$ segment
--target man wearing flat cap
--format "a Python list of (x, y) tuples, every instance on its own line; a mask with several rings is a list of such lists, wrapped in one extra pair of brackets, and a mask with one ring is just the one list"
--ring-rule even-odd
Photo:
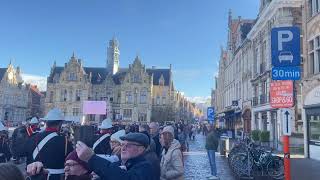
[(149, 145), (149, 138), (145, 134), (141, 133), (130, 133), (120, 138), (123, 142), (121, 144), (121, 165), (119, 168), (119, 164), (112, 163), (94, 154), (94, 152), (82, 142), (78, 142), (76, 145), (76, 150), (79, 158), (84, 161), (88, 163), (89, 168), (93, 171), (103, 180), (120, 180), (153, 180), (158, 179), (154, 175), (151, 163), (147, 161), (144, 157), (145, 150)]

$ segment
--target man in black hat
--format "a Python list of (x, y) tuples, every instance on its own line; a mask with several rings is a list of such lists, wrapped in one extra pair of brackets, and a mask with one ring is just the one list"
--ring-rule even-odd
[(120, 180), (118, 179), (127, 180), (133, 180), (137, 179), (142, 180), (150, 180), (159, 179), (159, 177), (155, 177), (151, 163), (145, 160), (144, 155), (146, 149), (149, 145), (149, 138), (145, 134), (141, 133), (130, 133), (125, 136), (120, 138), (123, 142), (121, 145), (121, 165), (119, 168), (119, 164), (111, 163), (108, 161), (95, 155), (93, 151), (82, 142), (78, 142), (76, 146), (76, 150), (79, 158), (84, 161), (87, 162), (91, 170), (93, 170), (102, 180), (106, 179), (111, 180)]

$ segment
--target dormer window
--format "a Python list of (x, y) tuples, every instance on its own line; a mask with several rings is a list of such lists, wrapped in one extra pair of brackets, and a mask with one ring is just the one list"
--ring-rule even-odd
[(138, 74), (134, 74), (136, 75), (133, 75), (132, 82), (135, 83), (139, 83), (141, 78), (140, 77)]
[(75, 73), (73, 72), (69, 73), (69, 75), (68, 80), (71, 81), (76, 81), (77, 79), (77, 77)]

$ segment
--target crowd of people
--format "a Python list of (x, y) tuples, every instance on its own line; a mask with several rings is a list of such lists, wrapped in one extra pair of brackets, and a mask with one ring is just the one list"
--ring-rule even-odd
[[(5, 127), (0, 122), (0, 136), (2, 143), (0, 149), (0, 163), (4, 163), (13, 159), (17, 164), (22, 162), (26, 157), (26, 173), (27, 179), (34, 180), (59, 180), (63, 179), (70, 180), (116, 180), (120, 179), (141, 180), (180, 180), (184, 179), (184, 175), (183, 152), (189, 150), (189, 142), (195, 140), (195, 135), (201, 131), (207, 136), (207, 147), (212, 173), (211, 178), (216, 176), (216, 170), (214, 160), (214, 152), (217, 148), (215, 143), (211, 144), (215, 137), (211, 135), (206, 125), (185, 125), (181, 123), (166, 125), (167, 124), (160, 125), (156, 122), (152, 122), (148, 124), (122, 124), (113, 122), (107, 118), (98, 127), (88, 126), (80, 126), (84, 130), (80, 135), (75, 132), (78, 126), (65, 123), (63, 114), (60, 110), (55, 108), (48, 112), (45, 118), (40, 119), (45, 123), (44, 129), (40, 124), (37, 118), (33, 118), (26, 124), (15, 129), (10, 139)], [(12, 172), (17, 169), (8, 163), (7, 166)], [(18, 180), (22, 173), (15, 173)], [(2, 175), (0, 171), (0, 180)]]

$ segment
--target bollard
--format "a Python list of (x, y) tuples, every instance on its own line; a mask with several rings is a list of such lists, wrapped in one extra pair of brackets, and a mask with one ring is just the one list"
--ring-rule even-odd
[(291, 176), (290, 161), (290, 157), (289, 140), (289, 136), (283, 136), (283, 141), (284, 147), (283, 145), (284, 153), (284, 160), (285, 176), (285, 180), (291, 180)]

